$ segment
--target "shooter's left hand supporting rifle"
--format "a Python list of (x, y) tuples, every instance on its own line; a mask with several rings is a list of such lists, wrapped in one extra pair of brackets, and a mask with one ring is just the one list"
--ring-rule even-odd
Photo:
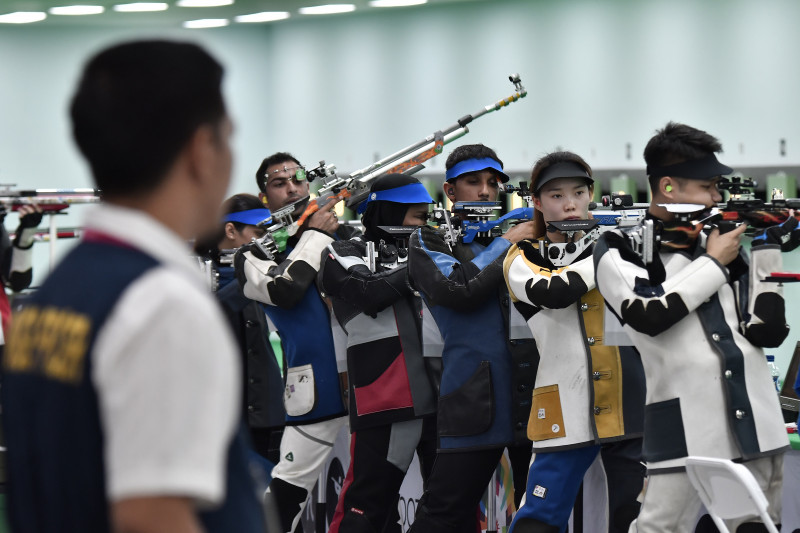
[(435, 156), (441, 154), (444, 146), (468, 133), (467, 125), (474, 120), (486, 114), (500, 109), (526, 96), (527, 92), (523, 86), (517, 73), (508, 77), (514, 85), (515, 91), (512, 95), (484, 107), (475, 113), (466, 115), (447, 128), (436, 132), (413, 144), (362, 169), (343, 177), (336, 174), (336, 166), (320, 161), (320, 166), (307, 172), (307, 178), (310, 182), (319, 177), (322, 184), (318, 197), (311, 201), (303, 214), (298, 220), (298, 225), (302, 225), (306, 219), (331, 200), (343, 199), (347, 207), (354, 208), (367, 197), (371, 181), (379, 176), (390, 173), (401, 173), (412, 174), (422, 168), (422, 163)]

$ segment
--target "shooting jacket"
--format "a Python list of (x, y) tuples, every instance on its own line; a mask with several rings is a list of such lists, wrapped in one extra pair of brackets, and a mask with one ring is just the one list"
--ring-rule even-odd
[[(306, 229), (298, 238), (290, 238), (286, 250), (276, 256), (275, 260), (260, 260), (249, 251), (235, 255), (235, 268), (245, 296), (266, 304), (264, 309), (280, 335), (287, 368), (284, 395), (287, 426), (316, 422), (341, 416), (346, 413), (339, 378), (329, 309), (321, 297), (314, 283), (319, 269), (322, 252), (336, 238), (321, 231)], [(343, 224), (337, 232), (337, 238), (349, 238), (356, 230)]]
[(744, 460), (780, 453), (789, 447), (777, 396), (761, 347), (778, 347), (788, 334), (781, 286), (761, 281), (771, 272), (781, 270), (782, 260), (778, 246), (758, 246), (752, 250), (751, 263), (744, 251), (727, 268), (705, 253), (706, 236), (701, 233), (693, 249), (669, 253), (663, 246), (650, 265), (645, 265), (631, 247), (624, 231), (617, 229), (601, 234), (594, 253), (597, 287), (641, 354), (647, 385), (643, 454), (651, 473), (684, 470), (687, 455), (708, 456)]
[(641, 437), (643, 429), (643, 409), (645, 397), (645, 379), (639, 355), (633, 347), (606, 346), (604, 332), (605, 305), (595, 286), (592, 252), (590, 247), (569, 266), (556, 267), (540, 253), (538, 241), (522, 241), (509, 250), (504, 263), (505, 277), (512, 300), (527, 322), (536, 341), (540, 356), (528, 427), (528, 435), (535, 451), (549, 451), (579, 447)]
[(245, 385), (243, 389), (243, 409), (249, 429), (279, 428), (284, 426), (286, 414), (283, 404), (283, 394), (284, 386), (281, 369), (269, 339), (269, 330), (263, 305), (245, 297), (239, 284), (235, 281), (231, 267), (217, 265), (220, 287), (215, 294), (227, 319), (239, 347), (245, 376)]
[[(32, 279), (33, 246), (32, 240), (37, 228), (18, 226), (15, 238), (12, 244), (8, 233), (2, 223), (2, 217), (0, 217), (0, 277), (3, 286), (8, 288), (15, 292), (20, 292), (30, 286)], [(5, 338), (11, 319), (11, 306), (5, 290), (0, 290), (0, 316), (2, 328), (0, 332), (0, 345), (5, 344)], [(31, 243), (23, 246), (23, 242), (29, 242)]]
[(421, 300), (408, 285), (406, 264), (386, 268), (378, 264), (377, 272), (372, 273), (366, 261), (366, 242), (358, 238), (348, 241), (331, 242), (323, 256), (318, 281), (321, 292), (331, 298), (334, 315), (347, 334), (347, 365), (349, 381), (350, 417), (351, 430), (355, 430), (409, 420), (435, 414), (436, 399), (433, 376), (429, 376), (422, 348)]
[(526, 430), (538, 356), (535, 345), (530, 337), (510, 339), (510, 302), (503, 277), (502, 263), (511, 243), (502, 237), (464, 244), (457, 243), (451, 251), (440, 234), (430, 227), (422, 227), (412, 235), (409, 246), (409, 272), (412, 284), (423, 296), (439, 328), (443, 341), (442, 359), (443, 367), (439, 396), (437, 425), (440, 451), (491, 448), (527, 442)]

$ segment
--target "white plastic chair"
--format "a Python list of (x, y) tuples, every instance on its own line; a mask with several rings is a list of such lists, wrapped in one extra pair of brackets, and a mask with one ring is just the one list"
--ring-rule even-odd
[(758, 515), (771, 533), (779, 533), (768, 513), (769, 504), (752, 473), (744, 466), (725, 459), (691, 456), (686, 459), (687, 474), (714, 522), (721, 533), (730, 533), (723, 520)]

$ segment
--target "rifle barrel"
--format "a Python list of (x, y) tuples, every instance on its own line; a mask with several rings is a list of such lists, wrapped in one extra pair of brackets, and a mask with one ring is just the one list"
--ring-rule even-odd
[(58, 204), (98, 203), (101, 198), (94, 196), (6, 196), (0, 196), (0, 204), (13, 206), (20, 205), (37, 204), (41, 205)]
[(518, 90), (510, 96), (483, 107), (478, 112), (462, 117), (455, 123), (440, 131), (434, 132), (423, 139), (364, 168), (353, 172), (349, 177), (353, 179), (368, 180), (382, 174), (381, 170), (392, 163), (398, 164), (403, 159), (410, 159), (430, 148), (438, 133), (445, 138), (444, 145), (468, 133), (467, 124), (486, 114), (500, 109), (526, 96), (527, 92), (519, 81), (519, 76), (514, 77), (508, 77), (514, 83)]

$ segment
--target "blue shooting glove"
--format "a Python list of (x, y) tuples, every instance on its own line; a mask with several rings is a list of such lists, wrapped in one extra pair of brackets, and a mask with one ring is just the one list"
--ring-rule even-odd
[(772, 226), (757, 232), (753, 238), (752, 245), (754, 247), (762, 245), (779, 245), (782, 252), (788, 252), (793, 250), (800, 246), (800, 230), (798, 230), (798, 220), (794, 217), (790, 217), (785, 221), (778, 225)]

